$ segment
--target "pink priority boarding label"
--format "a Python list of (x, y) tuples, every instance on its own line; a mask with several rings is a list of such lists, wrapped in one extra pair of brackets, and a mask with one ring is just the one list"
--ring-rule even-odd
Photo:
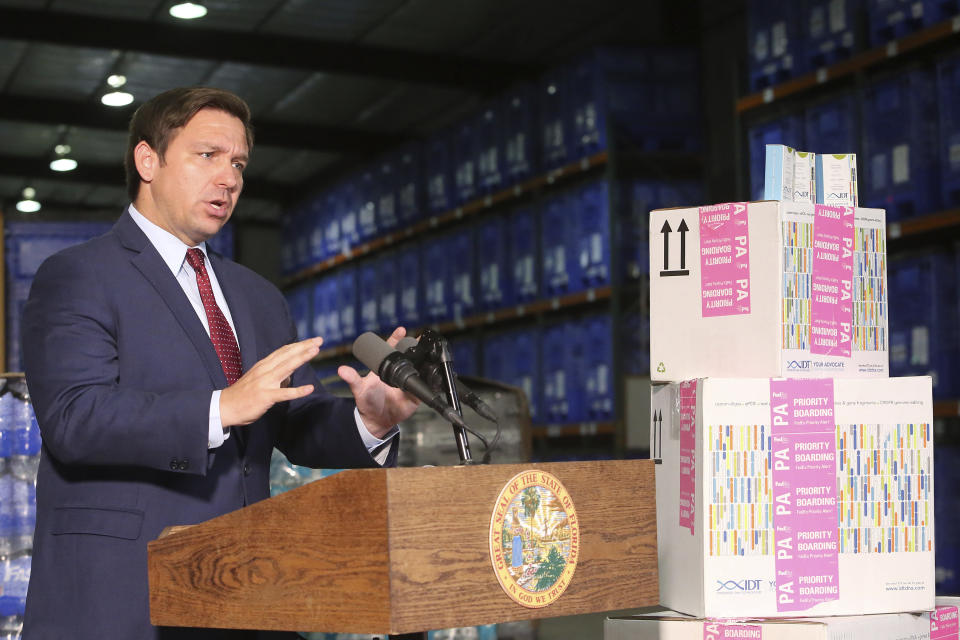
[(832, 379), (770, 379), (772, 476), (777, 612), (805, 611), (818, 604), (840, 599), (838, 548), (836, 452), (836, 424), (834, 414), (834, 388)]
[(737, 202), (699, 208), (699, 217), (702, 317), (750, 314), (750, 289), (749, 244), (747, 203)]
[(958, 624), (958, 608), (955, 606), (937, 606), (934, 611), (930, 613), (930, 640), (957, 640), (960, 635), (960, 624)]
[(695, 529), (696, 452), (696, 417), (697, 395), (697, 381), (693, 380), (680, 383), (680, 447), (679, 470), (680, 474), (679, 487), (679, 526), (688, 529), (694, 535)]
[(762, 640), (762, 626), (755, 624), (747, 624), (728, 622), (721, 620), (712, 620), (708, 619), (703, 621), (703, 640)]
[(810, 353), (820, 355), (850, 357), (852, 349), (854, 220), (854, 208), (816, 204), (814, 214), (812, 275), (811, 273), (811, 302)]

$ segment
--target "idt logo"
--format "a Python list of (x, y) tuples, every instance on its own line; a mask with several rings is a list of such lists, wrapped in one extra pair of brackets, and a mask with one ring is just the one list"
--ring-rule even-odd
[(732, 580), (717, 580), (717, 587), (716, 592), (759, 592), (761, 589), (761, 580), (757, 579), (745, 579), (740, 581)]
[(790, 371), (809, 370), (811, 362), (808, 360), (800, 361), (792, 360), (787, 362), (787, 370)]

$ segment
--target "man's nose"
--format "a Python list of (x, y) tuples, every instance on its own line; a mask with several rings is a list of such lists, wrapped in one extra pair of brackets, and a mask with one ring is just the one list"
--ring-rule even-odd
[(217, 176), (217, 185), (226, 189), (233, 190), (242, 184), (242, 178), (238, 169), (233, 166), (232, 162), (228, 162), (221, 166)]

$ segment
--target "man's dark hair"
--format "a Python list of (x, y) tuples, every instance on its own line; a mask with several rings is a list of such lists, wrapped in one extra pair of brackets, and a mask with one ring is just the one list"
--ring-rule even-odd
[(128, 196), (133, 202), (137, 198), (141, 179), (134, 162), (134, 151), (139, 142), (144, 141), (158, 153), (161, 162), (165, 162), (165, 153), (169, 144), (179, 129), (185, 126), (196, 113), (205, 108), (221, 110), (238, 118), (244, 125), (248, 149), (252, 151), (253, 143), (253, 132), (250, 120), (250, 109), (243, 99), (232, 93), (221, 89), (202, 87), (189, 87), (168, 90), (156, 96), (139, 107), (130, 120), (128, 143), (124, 160)]

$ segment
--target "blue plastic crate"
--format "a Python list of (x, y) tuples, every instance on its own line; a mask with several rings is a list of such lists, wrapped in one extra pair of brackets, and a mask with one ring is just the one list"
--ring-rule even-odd
[(576, 224), (576, 256), (581, 276), (580, 288), (589, 288), (605, 286), (611, 283), (610, 217), (609, 194), (606, 181), (594, 181), (578, 189), (574, 196)]
[(481, 219), (477, 226), (478, 295), (480, 308), (484, 310), (495, 310), (513, 304), (511, 271), (512, 267), (509, 256), (509, 230), (508, 221), (503, 215), (491, 215)]
[(420, 244), (405, 245), (397, 252), (398, 289), (399, 294), (398, 305), (398, 316), (399, 324), (409, 329), (419, 326), (426, 321), (426, 314), (424, 310), (424, 290), (421, 264), (422, 249)]
[(326, 203), (323, 194), (317, 194), (310, 197), (303, 207), (304, 215), (304, 230), (308, 236), (309, 252), (309, 264), (315, 264), (328, 258), (324, 236), (324, 231), (327, 215)]
[(583, 278), (577, 255), (579, 242), (576, 225), (571, 223), (575, 215), (576, 199), (569, 193), (557, 193), (544, 201), (541, 212), (541, 258), (542, 292), (545, 297), (564, 295), (583, 289)]
[(805, 61), (802, 55), (803, 19), (801, 3), (771, 2), (764, 0), (750, 0), (748, 7), (748, 69), (750, 90), (757, 91), (782, 82), (802, 73), (806, 70)]
[(491, 380), (500, 381), (504, 381), (506, 366), (505, 361), (507, 357), (508, 350), (506, 346), (505, 333), (501, 332), (485, 334), (480, 346), (480, 363), (482, 376)]
[(446, 240), (449, 244), (447, 248), (447, 258), (451, 299), (450, 313), (453, 319), (459, 321), (475, 313), (478, 307), (477, 288), (477, 256), (475, 234), (475, 228), (472, 224), (458, 229), (448, 236)]
[(355, 178), (354, 184), (357, 212), (358, 239), (363, 242), (373, 239), (380, 234), (377, 216), (377, 207), (383, 186), (379, 181), (379, 177), (374, 167), (366, 167)]
[(480, 193), (478, 174), (478, 162), (481, 146), (476, 117), (472, 117), (463, 121), (454, 128), (453, 149), (454, 175), (454, 205), (462, 204), (478, 197)]
[(358, 292), (357, 297), (358, 323), (358, 333), (370, 331), (377, 332), (380, 328), (378, 308), (378, 266), (375, 260), (367, 260), (356, 267)]
[(324, 345), (328, 346), (336, 343), (341, 340), (339, 313), (337, 306), (337, 279), (332, 276), (328, 276), (314, 283), (312, 293), (312, 336), (324, 338)]
[(880, 46), (892, 40), (900, 38), (933, 23), (938, 12), (932, 9), (935, 3), (930, 0), (867, 0), (866, 4), (871, 46)]
[(309, 287), (305, 286), (300, 286), (285, 293), (290, 312), (290, 315), (296, 329), (298, 339), (304, 339), (310, 335), (310, 330), (312, 325), (311, 306), (311, 292)]
[(350, 343), (359, 335), (358, 326), (358, 284), (357, 271), (355, 267), (344, 267), (336, 274), (337, 282), (337, 307), (340, 319), (340, 337), (339, 344)]
[(648, 375), (650, 371), (650, 315), (637, 309), (623, 314), (620, 324), (620, 340), (618, 348), (622, 354), (622, 363), (623, 371), (629, 375)]
[(960, 207), (960, 55), (955, 54), (939, 60), (937, 66), (940, 125), (940, 157), (942, 204), (946, 209)]
[(543, 169), (547, 170), (557, 168), (567, 164), (574, 159), (575, 140), (570, 106), (571, 98), (567, 70), (561, 67), (549, 71), (542, 76), (538, 84), (538, 109), (540, 121), (540, 162)]
[(359, 220), (359, 215), (361, 204), (361, 195), (358, 189), (358, 183), (354, 180), (349, 180), (338, 186), (339, 196), (337, 202), (337, 217), (339, 221), (340, 241), (340, 252), (346, 252), (361, 243), (361, 234)]
[(499, 99), (489, 103), (482, 108), (477, 116), (474, 124), (476, 133), (477, 153), (476, 168), (477, 188), (478, 194), (490, 194), (502, 189), (505, 183), (505, 150), (503, 101)]
[(581, 333), (584, 337), (583, 362), (584, 419), (591, 421), (607, 421), (613, 419), (615, 407), (614, 390), (613, 341), (613, 324), (609, 313), (589, 315), (581, 321)]
[(235, 238), (234, 230), (234, 226), (231, 222), (227, 222), (218, 233), (213, 236), (206, 241), (207, 245), (215, 251), (225, 257), (232, 260), (235, 255), (235, 246), (234, 242)]
[(504, 167), (504, 187), (526, 180), (534, 175), (538, 169), (538, 131), (536, 112), (536, 101), (537, 93), (534, 85), (522, 84), (512, 88), (503, 95), (503, 100), (501, 125), (504, 149), (503, 155)]
[(848, 92), (840, 96), (808, 106), (804, 114), (804, 141), (805, 147), (800, 150), (823, 154), (840, 153), (860, 153), (860, 142), (857, 105), (854, 96)]
[(865, 88), (863, 101), (864, 157), (861, 163), (863, 171), (859, 186), (861, 206), (884, 208), (887, 212), (887, 222), (896, 221), (936, 210), (940, 207), (940, 189), (937, 158), (937, 112), (933, 75), (927, 71), (915, 70), (871, 83)]
[(960, 321), (957, 298), (957, 272), (960, 265), (956, 257), (945, 252), (936, 252), (927, 254), (899, 257), (890, 261), (889, 269), (890, 329), (890, 376), (929, 375), (933, 377), (933, 393), (936, 398), (957, 397), (957, 362), (960, 352), (958, 341), (958, 325)]
[[(400, 323), (400, 293), (402, 279), (408, 275), (400, 271), (400, 263), (398, 255), (394, 253), (387, 253), (378, 258), (376, 262), (377, 277), (376, 288), (377, 310), (380, 330), (386, 333), (391, 333)], [(412, 276), (417, 277), (418, 273)]]
[(426, 175), (426, 185), (427, 199), (426, 206), (427, 212), (433, 214), (442, 212), (452, 209), (455, 205), (454, 159), (453, 146), (453, 134), (449, 131), (445, 130), (437, 133), (426, 142), (424, 163)]
[(532, 327), (508, 331), (501, 337), (502, 347), (505, 351), (503, 363), (504, 368), (501, 379), (503, 382), (522, 389), (527, 397), (531, 420), (535, 423), (539, 418), (539, 411), (541, 387), (540, 350), (540, 336), (538, 327)]
[(864, 48), (864, 37), (859, 25), (861, 14), (863, 10), (863, 0), (807, 0), (804, 9), (804, 29), (805, 43), (801, 50), (805, 57), (806, 68), (813, 69), (831, 65), (850, 57), (855, 52)]
[(539, 244), (540, 234), (537, 215), (531, 208), (516, 209), (508, 215), (507, 222), (508, 229), (509, 287), (514, 303), (521, 304), (538, 299), (541, 295), (541, 270)]
[(425, 313), (424, 321), (432, 322), (444, 322), (452, 316), (452, 293), (450, 285), (450, 266), (449, 235), (432, 237), (422, 244), (422, 279), (424, 291), (423, 298)]
[(477, 376), (481, 373), (478, 346), (478, 339), (471, 337), (460, 337), (449, 340), (449, 345), (453, 359), (453, 367), (455, 372), (461, 376)]
[(544, 327), (542, 335), (541, 349), (542, 411), (539, 421), (549, 423), (565, 423), (581, 421), (585, 415), (583, 409), (583, 389), (581, 383), (581, 373), (584, 362), (584, 341), (578, 326), (574, 321), (561, 321)]
[(32, 278), (43, 261), (48, 257), (66, 248), (79, 244), (108, 232), (114, 223), (98, 222), (47, 223), (43, 222), (9, 222), (5, 228), (5, 241), (7, 274), (16, 278)]
[(404, 227), (411, 225), (424, 216), (424, 200), (423, 149), (420, 143), (412, 143), (403, 147), (398, 151), (395, 163), (396, 173), (396, 180), (395, 184), (398, 225)]
[(342, 251), (341, 232), (340, 234), (341, 224), (340, 217), (342, 212), (341, 193), (339, 189), (334, 188), (326, 192), (323, 196), (325, 211), (323, 218), (323, 236), (324, 248), (323, 252), (326, 257), (325, 259), (339, 255)]
[(390, 153), (379, 159), (377, 164), (376, 215), (378, 233), (382, 235), (398, 228), (400, 224), (398, 198), (399, 163), (400, 159), (397, 153)]
[(748, 131), (748, 141), (750, 176), (750, 201), (763, 200), (764, 194), (766, 144), (783, 144), (797, 149), (806, 150), (802, 118), (798, 115), (790, 115), (785, 117), (765, 122), (751, 127)]

